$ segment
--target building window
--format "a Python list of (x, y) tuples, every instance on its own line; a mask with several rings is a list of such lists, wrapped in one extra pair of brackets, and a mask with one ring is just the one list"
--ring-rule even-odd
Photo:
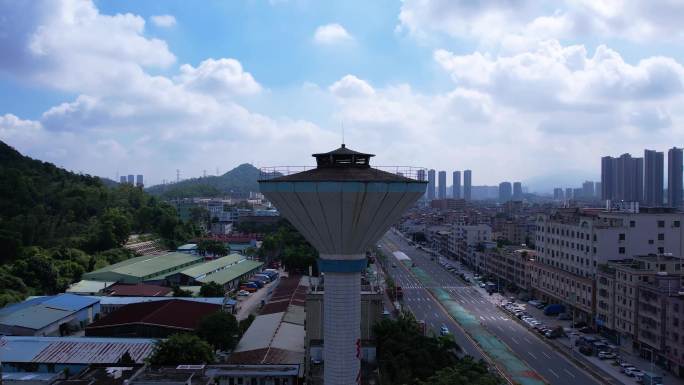
[(661, 241), (665, 240), (665, 234), (663, 233), (659, 233), (658, 236), (658, 240)]
[(658, 253), (660, 254), (664, 254), (664, 247), (658, 247)]
[(664, 220), (661, 220), (657, 221), (657, 226), (660, 228), (664, 228), (665, 226), (665, 222)]
[(625, 239), (625, 233), (620, 233), (619, 235), (619, 239), (620, 241), (624, 241)]
[(623, 247), (619, 247), (619, 251), (618, 249), (619, 254), (625, 254), (625, 248)]
[(631, 228), (634, 228), (635, 226), (635, 221), (633, 220), (631, 220), (629, 224)]
[(678, 228), (680, 227), (680, 221), (674, 221), (673, 223), (673, 227)]
[(648, 240), (648, 244), (654, 244), (654, 240)]

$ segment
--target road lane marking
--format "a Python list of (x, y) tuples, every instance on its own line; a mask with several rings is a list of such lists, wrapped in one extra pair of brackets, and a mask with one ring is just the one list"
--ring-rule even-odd
[(525, 341), (529, 344), (532, 344), (527, 337), (523, 337)]
[(558, 374), (556, 374), (553, 370), (549, 368), (549, 372), (551, 372), (556, 378), (560, 378)]
[(564, 367), (564, 371), (573, 378), (575, 378), (575, 375), (566, 369)]
[(542, 351), (542, 354), (549, 359), (551, 359), (551, 358), (546, 352)]
[(528, 351), (527, 353), (534, 359), (536, 360), (538, 358), (530, 352)]
[(519, 342), (513, 337), (511, 337), (511, 339), (515, 344), (519, 344)]

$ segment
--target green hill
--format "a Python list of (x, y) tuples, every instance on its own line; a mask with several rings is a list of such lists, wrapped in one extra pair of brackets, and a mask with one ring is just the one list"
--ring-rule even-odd
[(168, 185), (157, 185), (147, 188), (146, 192), (168, 199), (174, 198), (195, 197), (212, 197), (223, 196), (233, 192), (243, 192), (258, 191), (259, 187), (257, 181), (259, 177), (259, 169), (250, 164), (244, 163), (220, 176), (210, 176), (190, 179)]
[(131, 232), (152, 233), (171, 243), (182, 241), (192, 236), (190, 228), (178, 220), (175, 208), (137, 188), (127, 185), (122, 185), (111, 188), (104, 185), (98, 177), (76, 174), (57, 167), (53, 164), (26, 157), (0, 140), (0, 305), (33, 294), (47, 294), (61, 291), (87, 271), (130, 257), (129, 253), (121, 248)]

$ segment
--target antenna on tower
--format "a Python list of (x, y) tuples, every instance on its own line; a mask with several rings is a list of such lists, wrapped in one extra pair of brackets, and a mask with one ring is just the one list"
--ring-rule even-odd
[(344, 123), (342, 120), (341, 124), (342, 128), (342, 144), (344, 147), (345, 141), (345, 136)]
[(176, 180), (177, 184), (180, 180), (180, 171), (178, 168), (176, 171), (176, 178), (177, 176)]

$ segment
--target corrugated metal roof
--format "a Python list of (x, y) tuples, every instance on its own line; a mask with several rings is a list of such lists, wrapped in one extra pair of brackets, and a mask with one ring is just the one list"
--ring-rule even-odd
[(3, 362), (18, 363), (26, 362), (42, 363), (101, 364), (111, 364), (117, 362), (127, 350), (136, 363), (141, 363), (152, 354), (156, 340), (128, 338), (124, 339), (108, 338), (68, 337), (3, 337), (0, 341), (0, 356)]
[[(205, 298), (199, 297), (93, 297), (100, 299), (100, 303), (102, 306), (113, 305), (123, 305), (144, 302), (150, 302), (174, 299), (220, 305), (224, 302), (224, 297), (209, 297)], [(237, 302), (231, 299), (226, 302), (230, 305), (234, 305)]]
[(22, 309), (12, 313), (0, 317), (0, 324), (10, 326), (17, 326), (34, 330), (39, 330), (66, 317), (74, 313), (71, 311), (49, 308), (39, 304), (37, 305)]
[(237, 352), (241, 352), (265, 348), (268, 348), (282, 320), (284, 313), (281, 312), (264, 315), (260, 315), (256, 317), (239, 342), (234, 351)]
[(103, 273), (109, 272), (117, 274), (141, 278), (146, 276), (153, 275), (181, 266), (185, 264), (195, 262), (199, 263), (203, 257), (177, 252), (165, 253), (167, 254), (140, 257), (134, 258), (87, 273), (83, 275), (86, 278), (94, 278)]
[(196, 280), (203, 283), (212, 282), (212, 281), (222, 285), (235, 279), (253, 270), (257, 269), (263, 265), (263, 262), (261, 262), (250, 260), (244, 260), (234, 265)]
[(114, 284), (114, 282), (108, 282), (89, 280), (82, 280), (71, 285), (65, 292), (72, 293), (96, 293)]
[(129, 324), (148, 324), (180, 329), (193, 330), (197, 327), (200, 319), (221, 309), (218, 305), (212, 304), (174, 299), (149, 303), (138, 303), (126, 305), (86, 327), (86, 335), (91, 330)]
[(210, 261), (205, 262), (188, 268), (179, 272), (182, 274), (189, 276), (193, 278), (197, 278), (207, 274), (213, 273), (226, 268), (240, 262), (246, 258), (239, 254), (232, 254)]
[(74, 294), (64, 293), (48, 299), (42, 303), (42, 305), (51, 308), (62, 310), (73, 311), (77, 311), (92, 305), (98, 302), (98, 300), (91, 297), (76, 295)]

